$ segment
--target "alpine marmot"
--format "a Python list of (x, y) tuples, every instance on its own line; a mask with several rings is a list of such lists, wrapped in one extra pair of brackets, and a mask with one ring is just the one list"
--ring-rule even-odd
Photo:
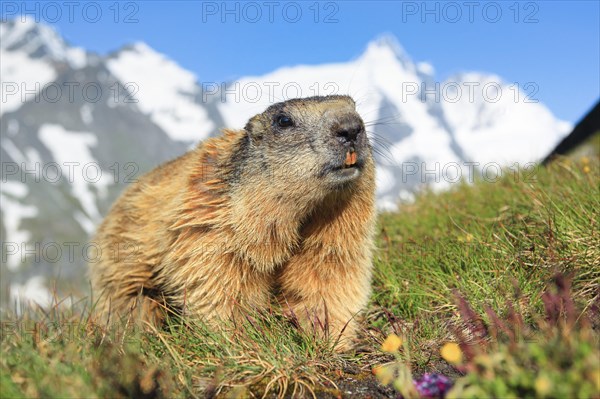
[(286, 313), (295, 314), (302, 323), (327, 322), (327, 331), (338, 343), (338, 349), (347, 349), (356, 333), (356, 317), (369, 301), (375, 210), (375, 176), (374, 163), (364, 124), (351, 97), (338, 95), (295, 99), (275, 104), (250, 119), (243, 130), (225, 130), (221, 136), (208, 139), (184, 155), (158, 167), (141, 178), (123, 193), (99, 228), (95, 242), (102, 252), (99, 261), (90, 265), (92, 287), (99, 296), (98, 309), (106, 316), (117, 318), (137, 309), (146, 321), (158, 323), (165, 308), (189, 317), (198, 317), (211, 323), (234, 317), (250, 309), (266, 309), (276, 297)]

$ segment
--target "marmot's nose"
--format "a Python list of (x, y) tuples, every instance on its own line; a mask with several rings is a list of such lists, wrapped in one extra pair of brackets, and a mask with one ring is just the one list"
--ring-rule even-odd
[(333, 132), (337, 139), (343, 143), (347, 143), (356, 142), (359, 135), (364, 129), (362, 121), (356, 116), (348, 115), (350, 116), (345, 116), (338, 119), (332, 128)]

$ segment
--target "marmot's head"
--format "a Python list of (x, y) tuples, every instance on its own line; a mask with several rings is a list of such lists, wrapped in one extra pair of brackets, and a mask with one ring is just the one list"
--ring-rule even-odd
[(365, 173), (365, 169), (372, 166), (372, 156), (364, 124), (356, 110), (355, 103), (350, 96), (329, 96), (294, 99), (272, 105), (262, 113), (251, 118), (245, 128), (248, 138), (246, 155), (252, 159), (252, 164), (259, 161), (259, 169), (253, 173), (263, 173), (271, 179), (271, 187), (292, 194), (297, 188), (303, 190), (313, 190), (317, 194), (349, 187)]

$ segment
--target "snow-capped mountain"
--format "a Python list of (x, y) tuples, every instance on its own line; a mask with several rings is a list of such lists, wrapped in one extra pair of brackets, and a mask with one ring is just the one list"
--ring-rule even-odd
[(217, 128), (205, 109), (197, 100), (200, 91), (194, 74), (183, 69), (163, 55), (158, 53), (143, 43), (137, 43), (123, 49), (107, 59), (106, 65), (113, 75), (123, 82), (137, 101), (137, 105), (143, 113), (147, 114), (155, 124), (163, 129), (174, 140), (194, 142), (205, 138)]
[(87, 63), (88, 54), (81, 48), (69, 46), (59, 34), (52, 28), (43, 24), (36, 24), (32, 18), (21, 19), (4, 22), (0, 25), (0, 35), (2, 39), (0, 46), (3, 50), (11, 52), (16, 51), (25, 55), (32, 59), (51, 61), (59, 61), (67, 63), (74, 68), (81, 68)]
[(0, 155), (2, 159), (2, 182), (0, 190), (2, 253), (1, 302), (36, 291), (36, 299), (52, 297), (38, 291), (54, 277), (61, 276), (58, 288), (66, 292), (85, 290), (85, 264), (93, 261), (88, 240), (113, 201), (128, 183), (158, 164), (185, 152), (190, 146), (225, 127), (242, 128), (247, 119), (274, 102), (293, 97), (332, 94), (351, 94), (356, 100), (376, 150), (378, 203), (381, 208), (393, 208), (400, 199), (406, 199), (426, 181), (441, 189), (491, 162), (503, 165), (540, 160), (570, 129), (570, 124), (557, 120), (545, 106), (526, 97), (531, 88), (510, 84), (493, 75), (465, 73), (438, 82), (431, 64), (413, 62), (394, 38), (384, 37), (371, 42), (360, 56), (345, 63), (283, 67), (263, 76), (244, 77), (226, 84), (207, 83), (143, 43), (136, 43), (104, 56), (70, 46), (51, 27), (17, 19), (0, 24), (0, 77), (3, 92), (0, 107)]
[[(441, 82), (435, 80), (433, 67), (426, 63), (414, 63), (394, 38), (387, 36), (371, 42), (363, 54), (354, 60), (337, 64), (285, 67), (263, 76), (243, 77), (218, 93), (223, 101), (219, 103), (218, 108), (228, 126), (242, 127), (247, 119), (274, 101), (296, 95), (333, 94), (351, 94), (357, 101), (359, 111), (368, 125), (377, 154), (378, 205), (382, 208), (394, 208), (400, 198), (411, 198), (411, 193), (426, 181), (433, 183), (435, 188), (443, 188), (492, 163), (495, 168), (517, 162), (522, 164), (540, 159), (571, 129), (570, 124), (557, 120), (546, 107), (527, 96), (522, 87), (504, 82), (497, 76), (474, 73), (461, 74)], [(252, 101), (235, 100), (238, 93)]]
[[(561, 137), (572, 129), (571, 124), (557, 120), (546, 107), (535, 99), (537, 85), (533, 82), (526, 83), (521, 86), (514, 84), (498, 84), (501, 80), (499, 76), (474, 73), (464, 73), (450, 78), (443, 84), (455, 84), (463, 89), (463, 94), (454, 102), (446, 101), (441, 103), (449, 127), (467, 158), (481, 163), (494, 162), (504, 165), (516, 162), (522, 164), (538, 160), (553, 149)], [(473, 90), (473, 101), (469, 101), (467, 87), (476, 85), (479, 89)]]

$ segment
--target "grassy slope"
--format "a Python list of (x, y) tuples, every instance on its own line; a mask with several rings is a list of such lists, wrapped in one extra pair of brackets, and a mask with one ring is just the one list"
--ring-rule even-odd
[(2, 317), (0, 373), (0, 397), (36, 396), (49, 397), (202, 397), (208, 392), (235, 395), (310, 391), (337, 393), (332, 383), (350, 375), (358, 381), (367, 380), (372, 365), (391, 360), (378, 349), (386, 335), (394, 331), (408, 337), (414, 371), (449, 370), (447, 364), (438, 356), (440, 344), (452, 338), (448, 324), (457, 318), (451, 290), (458, 289), (479, 309), (486, 303), (501, 311), (518, 284), (523, 296), (519, 304), (525, 315), (541, 307), (540, 293), (557, 270), (573, 273), (575, 298), (585, 307), (597, 296), (600, 277), (599, 187), (600, 175), (597, 155), (590, 160), (561, 161), (551, 167), (517, 175), (510, 173), (498, 182), (479, 182), (471, 186), (463, 185), (443, 194), (423, 193), (413, 205), (404, 205), (399, 213), (380, 216), (373, 298), (365, 318), (363, 336), (356, 355), (339, 356), (331, 353), (327, 342), (316, 340), (310, 331), (297, 331), (273, 312), (249, 315), (247, 322), (232, 327), (233, 333), (214, 332), (197, 325), (173, 325), (170, 331), (147, 331), (129, 326), (108, 330), (95, 324), (82, 304), (46, 314), (33, 310), (20, 319), (6, 315)]

